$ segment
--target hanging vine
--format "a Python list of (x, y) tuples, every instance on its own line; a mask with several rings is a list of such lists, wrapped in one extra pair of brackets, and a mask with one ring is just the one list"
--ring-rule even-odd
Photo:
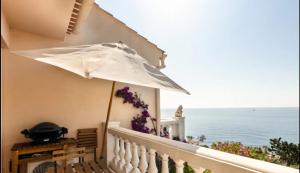
[[(134, 92), (129, 91), (129, 87), (124, 87), (124, 88), (117, 90), (115, 94), (116, 97), (120, 97), (123, 98), (123, 104), (128, 103), (133, 105), (133, 107), (134, 107), (141, 110), (141, 113), (134, 116), (132, 120), (131, 121), (131, 125), (133, 130), (138, 131), (144, 133), (148, 133), (148, 134), (152, 133), (157, 134), (157, 131), (155, 127), (155, 123), (156, 119), (151, 117), (151, 116), (148, 111), (148, 104), (145, 103), (136, 92), (132, 93)], [(147, 123), (149, 119), (151, 120), (153, 127), (152, 129), (146, 126)]]

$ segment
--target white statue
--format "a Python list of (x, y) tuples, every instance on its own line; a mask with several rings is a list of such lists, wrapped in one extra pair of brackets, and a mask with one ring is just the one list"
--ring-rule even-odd
[(182, 112), (183, 108), (181, 104), (177, 109), (176, 114), (175, 112), (175, 117), (182, 117), (183, 110)]

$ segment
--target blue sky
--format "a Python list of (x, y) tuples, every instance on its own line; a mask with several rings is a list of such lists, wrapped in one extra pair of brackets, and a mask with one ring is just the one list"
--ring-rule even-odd
[(167, 68), (161, 70), (193, 94), (189, 96), (183, 94), (165, 91), (161, 91), (161, 108), (174, 108), (181, 104), (186, 108), (207, 107), (279, 107), (298, 106), (299, 102), (299, 0), (293, 0), (174, 0), (95, 0), (101, 7), (156, 44), (168, 54), (166, 61)]

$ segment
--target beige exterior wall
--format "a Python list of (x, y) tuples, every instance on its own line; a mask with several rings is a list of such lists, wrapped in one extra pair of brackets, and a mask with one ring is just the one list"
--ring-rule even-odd
[(9, 41), (10, 36), (8, 35), (10, 35), (9, 30), (9, 26), (7, 22), (6, 17), (4, 14), (2, 8), (1, 10), (1, 47), (8, 47), (9, 45), (9, 43), (10, 39)]
[[(90, 128), (95, 127), (99, 128), (99, 151), (102, 143), (101, 138), (103, 131), (100, 130), (100, 124), (105, 121), (109, 99), (112, 82), (111, 81), (96, 79), (88, 80), (64, 70), (39, 62), (12, 54), (10, 51), (16, 50), (31, 49), (62, 46), (80, 44), (85, 44), (105, 42), (122, 41), (138, 51), (140, 55), (144, 55), (153, 65), (158, 65), (159, 61), (158, 56), (163, 53), (152, 44), (136, 34), (131, 30), (123, 26), (109, 15), (95, 7), (93, 8), (77, 35), (70, 36), (64, 41), (49, 38), (17, 30), (10, 30), (10, 47), (3, 49), (2, 63), (2, 93), (3, 143), (2, 153), (3, 151), (2, 171), (7, 173), (8, 171), (10, 156), (10, 149), (14, 143), (28, 141), (21, 135), (20, 131), (26, 128), (30, 128), (34, 125), (40, 122), (48, 121), (56, 123), (69, 129), (68, 137), (76, 137), (76, 130), (80, 128)], [(140, 111), (127, 104), (123, 104), (121, 99), (115, 97), (112, 104), (111, 121), (120, 121), (123, 127), (130, 128), (130, 120)], [(157, 111), (155, 89), (129, 85), (133, 91), (140, 93), (143, 100), (150, 105), (149, 112), (154, 118)], [(128, 84), (117, 83), (116, 89), (126, 86)], [(98, 18), (95, 23), (94, 18)]]

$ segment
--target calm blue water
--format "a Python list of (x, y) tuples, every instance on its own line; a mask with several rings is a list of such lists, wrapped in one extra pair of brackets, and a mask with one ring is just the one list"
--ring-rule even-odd
[[(207, 137), (205, 143), (209, 145), (213, 142), (218, 141), (239, 141), (246, 145), (256, 146), (269, 145), (269, 138), (276, 138), (281, 137), (285, 140), (295, 143), (299, 143), (299, 108), (255, 108), (255, 110), (252, 108), (206, 108), (204, 109), (184, 109), (183, 115), (186, 117), (186, 135), (191, 135), (196, 137), (203, 134)], [(175, 113), (176, 109), (163, 109), (160, 116), (163, 118), (173, 117)]]

